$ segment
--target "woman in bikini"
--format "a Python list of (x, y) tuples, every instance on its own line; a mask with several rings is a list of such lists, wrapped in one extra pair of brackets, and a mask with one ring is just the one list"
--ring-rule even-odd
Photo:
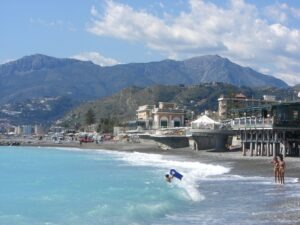
[(279, 162), (276, 156), (273, 158), (273, 162), (272, 160), (274, 171), (274, 175), (275, 183), (279, 182)]
[(279, 155), (278, 159), (279, 158), (278, 164), (279, 162), (279, 180), (280, 184), (284, 184), (285, 167), (285, 161), (283, 159), (283, 155)]

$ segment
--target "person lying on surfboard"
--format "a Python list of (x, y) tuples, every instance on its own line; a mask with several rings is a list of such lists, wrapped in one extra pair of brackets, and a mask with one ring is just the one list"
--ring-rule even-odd
[(173, 178), (174, 177), (169, 174), (166, 174), (165, 177), (167, 182), (171, 182)]
[(167, 181), (167, 182), (171, 182), (174, 177), (175, 177), (180, 180), (183, 178), (183, 175), (178, 172), (174, 169), (171, 169), (169, 174), (166, 174), (165, 177)]

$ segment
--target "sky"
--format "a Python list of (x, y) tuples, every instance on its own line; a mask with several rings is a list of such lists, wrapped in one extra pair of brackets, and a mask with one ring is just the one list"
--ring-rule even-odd
[(150, 0), (28, 0), (24, 1), (16, 0), (0, 0), (0, 64), (38, 53), (60, 58), (74, 58), (82, 60), (89, 60), (102, 66), (109, 66), (121, 63), (148, 62), (168, 59), (181, 60), (204, 55), (219, 55), (243, 66), (250, 67), (262, 73), (272, 75), (292, 85), (300, 83), (300, 0)]

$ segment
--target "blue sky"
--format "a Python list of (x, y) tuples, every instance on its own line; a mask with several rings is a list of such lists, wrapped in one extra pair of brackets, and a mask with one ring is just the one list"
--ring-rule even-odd
[(0, 0), (0, 25), (1, 29), (0, 42), (0, 64), (29, 55), (39, 53), (61, 58), (75, 58), (83, 60), (90, 60), (102, 66), (107, 66), (121, 63), (159, 61), (168, 58), (178, 60), (209, 54), (217, 54), (227, 58), (241, 65), (251, 67), (258, 71), (275, 76), (292, 85), (300, 82), (300, 1), (294, 0), (279, 0), (275, 1), (267, 0), (165, 0), (158, 1), (154, 0), (75, 0), (28, 0), (24, 1), (16, 0)]

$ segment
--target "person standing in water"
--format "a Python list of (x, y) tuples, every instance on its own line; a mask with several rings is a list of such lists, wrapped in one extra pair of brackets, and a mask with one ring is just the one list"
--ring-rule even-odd
[(272, 164), (273, 164), (274, 175), (275, 183), (279, 182), (279, 162), (276, 156), (273, 158)]
[(286, 164), (285, 166), (285, 161), (283, 160), (283, 156), (281, 153), (278, 157), (279, 169), (279, 182), (280, 184), (284, 184), (285, 180), (284, 181), (285, 172)]

